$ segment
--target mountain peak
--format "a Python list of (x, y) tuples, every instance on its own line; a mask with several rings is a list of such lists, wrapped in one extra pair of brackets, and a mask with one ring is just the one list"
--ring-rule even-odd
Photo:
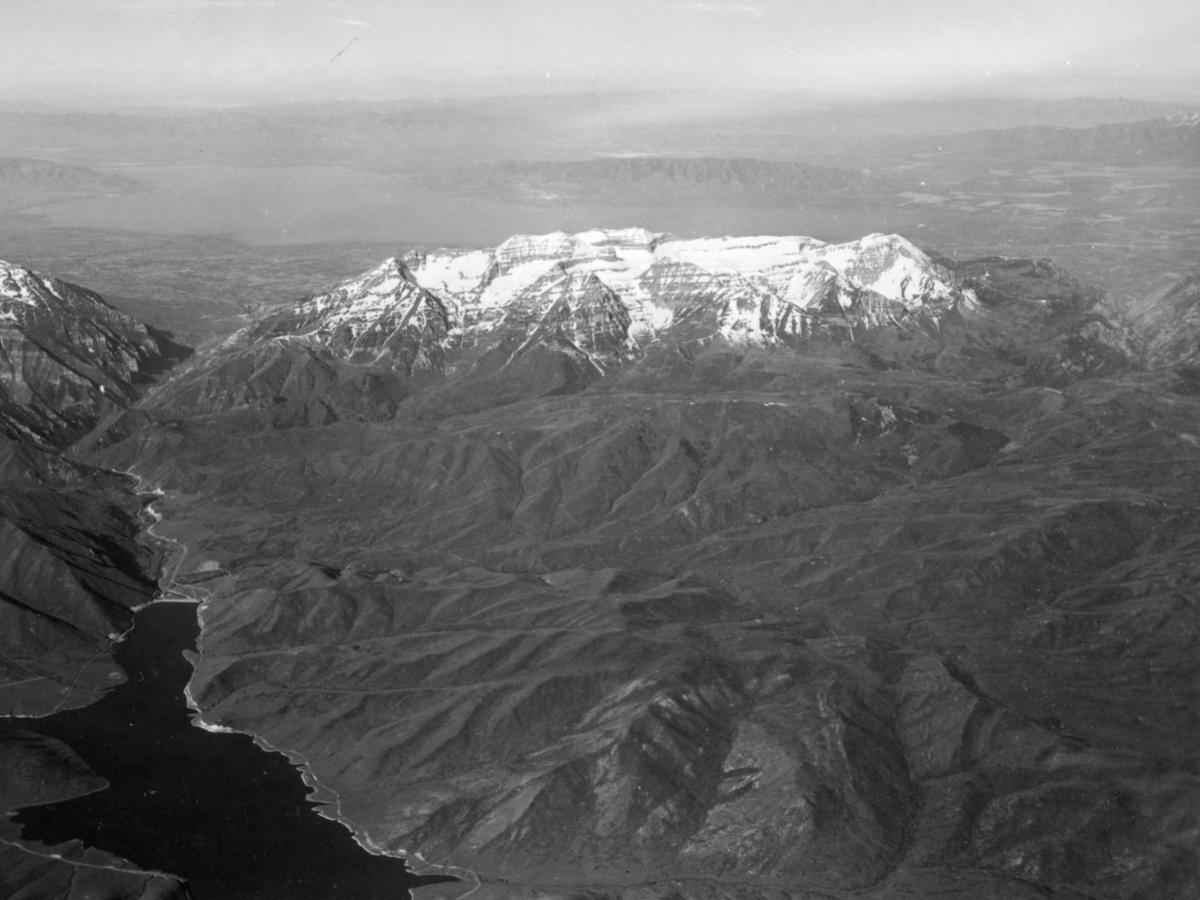
[(644, 341), (672, 325), (676, 298), (686, 297), (688, 306), (723, 303), (718, 294), (728, 297), (730, 278), (772, 302), (801, 309), (820, 309), (835, 285), (839, 311), (850, 311), (855, 297), (866, 293), (906, 311), (928, 308), (935, 315), (963, 294), (951, 273), (901, 235), (875, 233), (851, 242), (832, 245), (808, 236), (759, 236), (680, 238), (639, 228), (513, 236), (491, 251), (438, 251), (410, 258), (412, 278), (457, 311), (456, 318), (474, 332), (496, 328), (512, 313), (535, 317), (553, 302), (547, 290), (566, 273), (594, 277), (618, 296), (631, 315), (631, 336)]
[(12, 305), (19, 303), (29, 306), (45, 306), (47, 294), (57, 294), (53, 280), (45, 278), (25, 267), (0, 260), (0, 319), (16, 317), (11, 310)]
[[(247, 330), (249, 338), (294, 336), (325, 346), (343, 359), (366, 360), (399, 332), (441, 334), (457, 348), (521, 345), (553, 309), (590, 310), (600, 301), (605, 322), (611, 319), (621, 336), (585, 342), (622, 356), (661, 338), (712, 339), (767, 345), (796, 338), (796, 327), (807, 333), (813, 316), (835, 314), (838, 327), (873, 326), (915, 313), (934, 319), (971, 293), (947, 270), (901, 235), (876, 233), (845, 243), (827, 243), (812, 237), (770, 235), (681, 238), (640, 227), (514, 235), (492, 249), (436, 250), (388, 258), (375, 267)], [(557, 328), (556, 335), (591, 333), (595, 322), (583, 327)], [(605, 368), (607, 360), (595, 359), (596, 367)]]
[(80, 435), (101, 416), (133, 401), (148, 378), (187, 353), (163, 334), (110, 307), (98, 294), (12, 263), (0, 262), (0, 399), (6, 401), (0, 412), (0, 434), (31, 436), (44, 443), (62, 443)]

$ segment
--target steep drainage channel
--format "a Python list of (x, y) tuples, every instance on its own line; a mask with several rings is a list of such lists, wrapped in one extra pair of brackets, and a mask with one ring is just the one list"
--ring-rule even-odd
[(345, 827), (316, 813), (298, 771), (281, 754), (265, 752), (246, 734), (207, 731), (193, 725), (184, 690), (193, 671), (182, 653), (194, 649), (199, 630), (194, 603), (158, 602), (137, 612), (133, 631), (114, 650), (129, 680), (89, 707), (21, 721), (21, 728), (62, 740), (110, 784), (108, 788), (86, 796), (20, 811), (15, 818), (23, 827), (22, 838), (54, 845), (74, 839), (132, 861), (138, 866), (183, 876), (195, 900), (271, 898), (275, 900), (403, 900), (411, 887), (455, 879), (418, 877), (408, 872), (401, 859), (367, 854)]

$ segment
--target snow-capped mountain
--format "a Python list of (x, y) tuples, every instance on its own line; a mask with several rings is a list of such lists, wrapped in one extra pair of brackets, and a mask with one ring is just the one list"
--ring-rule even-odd
[(201, 354), (148, 402), (148, 408), (215, 411), (243, 407), (270, 407), (278, 424), (314, 423), (344, 416), (389, 417), (420, 380), (495, 375), (513, 396), (574, 391), (664, 346), (724, 344), (739, 347), (784, 348), (813, 337), (852, 340), (873, 327), (887, 324), (915, 328), (936, 323), (952, 308), (974, 306), (974, 293), (960, 284), (953, 273), (900, 236), (875, 234), (844, 244), (828, 244), (813, 238), (768, 236), (683, 239), (632, 228), (515, 236), (492, 248), (406, 253), (299, 303), (270, 312)]
[(255, 340), (288, 336), (301, 337), (328, 348), (339, 358), (358, 363), (390, 362), (392, 366), (408, 373), (438, 367), (446, 338), (453, 326), (452, 318), (441, 300), (419, 284), (403, 262), (392, 257), (378, 267), (273, 316), (249, 330)]
[(977, 283), (1004, 299), (1010, 278), (994, 265), (1000, 286), (962, 263), (952, 270), (898, 235), (875, 234), (837, 245), (798, 235), (679, 239), (637, 228), (514, 236), (494, 248), (410, 252), (291, 306), (279, 308), (203, 352), (141, 406), (147, 410), (215, 413), (232, 409), (267, 409), (274, 425), (312, 424), (345, 418), (390, 419), (409, 398), (433, 416), (441, 411), (579, 391), (608, 374), (635, 377), (642, 368), (656, 371), (698, 351), (806, 352), (816, 348), (874, 365), (911, 366), (970, 377), (1023, 378), (1054, 384), (1076, 370), (1096, 367), (1095, 336), (1066, 341), (1080, 326), (1074, 304), (1052, 298), (1073, 293), (1071, 285), (1035, 275), (1029, 301), (980, 300)]
[(32, 436), (52, 444), (79, 435), (104, 414), (129, 404), (138, 394), (137, 386), (186, 353), (165, 335), (112, 308), (96, 293), (10, 263), (0, 262), (0, 430), (13, 436)]
[(458, 348), (493, 342), (503, 330), (546, 333), (548, 328), (578, 347), (593, 343), (598, 326), (608, 336), (588, 351), (601, 368), (680, 328), (695, 336), (766, 345), (810, 332), (815, 319), (830, 318), (843, 325), (874, 325), (919, 313), (935, 319), (957, 302), (972, 300), (950, 273), (901, 236), (875, 234), (844, 244), (828, 244), (809, 237), (742, 237), (677, 239), (638, 228), (514, 236), (492, 249), (414, 253), (385, 261), (382, 265), (273, 319), (270, 333), (301, 335), (321, 341), (345, 359), (365, 359), (387, 355), (401, 333), (413, 338), (432, 326)]

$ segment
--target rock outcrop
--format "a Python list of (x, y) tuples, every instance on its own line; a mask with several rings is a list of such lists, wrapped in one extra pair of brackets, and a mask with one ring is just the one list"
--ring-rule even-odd
[(0, 432), (10, 437), (27, 437), (48, 445), (62, 445), (84, 434), (103, 416), (130, 405), (153, 379), (186, 355), (187, 350), (171, 341), (169, 336), (118, 312), (92, 291), (0, 261)]

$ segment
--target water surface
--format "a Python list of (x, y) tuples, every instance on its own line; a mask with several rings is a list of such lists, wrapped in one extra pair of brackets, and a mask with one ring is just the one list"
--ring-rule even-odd
[(140, 193), (72, 199), (44, 206), (37, 211), (52, 225), (159, 234), (223, 234), (251, 244), (293, 244), (365, 241), (420, 245), (494, 245), (513, 234), (587, 230), (591, 228), (636, 226), (683, 235), (755, 234), (804, 234), (835, 241), (852, 239), (873, 231), (913, 231), (928, 211), (876, 206), (762, 208), (684, 202), (674, 206), (623, 206), (596, 204), (562, 206), (526, 204), (436, 191), (404, 173), (380, 173), (340, 166), (288, 166), (258, 167), (183, 165), (172, 167), (130, 166), (120, 171), (153, 187)]
[(297, 770), (281, 755), (261, 750), (248, 735), (208, 732), (192, 725), (183, 690), (193, 670), (181, 651), (193, 648), (198, 629), (194, 605), (160, 602), (138, 612), (134, 632), (118, 647), (117, 658), (129, 674), (129, 681), (92, 706), (20, 723), (22, 728), (61, 739), (111, 784), (108, 789), (86, 796), (19, 812), (25, 838), (53, 844), (76, 838), (145, 867), (184, 876), (195, 900), (270, 898), (280, 900), (402, 900), (410, 887), (437, 880), (413, 876), (398, 859), (373, 856), (358, 846), (344, 827), (316, 814)]

